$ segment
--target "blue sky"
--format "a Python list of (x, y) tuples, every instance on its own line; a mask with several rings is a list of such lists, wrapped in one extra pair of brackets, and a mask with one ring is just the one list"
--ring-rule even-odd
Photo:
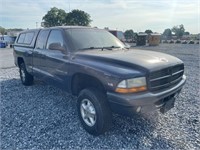
[(92, 22), (91, 26), (96, 26), (100, 28), (108, 27), (111, 29), (116, 29), (124, 31), (128, 29), (132, 29), (136, 32), (141, 32), (150, 29), (154, 32), (162, 33), (166, 28), (171, 28), (175, 25), (183, 24), (186, 30), (192, 33), (200, 33), (200, 0), (17, 0), (0, 0), (0, 26), (3, 26), (5, 28), (22, 28), (27, 29), (36, 28), (36, 22), (38, 22), (38, 28), (42, 20), (42, 18), (47, 12), (50, 8), (55, 7), (63, 9), (67, 12), (74, 9), (79, 9), (85, 11), (91, 15)]

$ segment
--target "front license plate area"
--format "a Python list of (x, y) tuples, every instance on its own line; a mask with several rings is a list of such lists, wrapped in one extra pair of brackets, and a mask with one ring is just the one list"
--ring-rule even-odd
[(174, 107), (175, 99), (173, 96), (172, 98), (171, 98), (167, 101), (166, 102), (160, 109), (160, 112), (164, 114), (165, 113), (170, 110), (170, 109)]

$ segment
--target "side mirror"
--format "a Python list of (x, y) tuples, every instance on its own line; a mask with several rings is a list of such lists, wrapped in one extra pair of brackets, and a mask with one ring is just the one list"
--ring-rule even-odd
[(51, 43), (48, 48), (50, 50), (59, 50), (63, 51), (64, 49), (64, 47), (60, 45), (62, 44), (60, 43)]

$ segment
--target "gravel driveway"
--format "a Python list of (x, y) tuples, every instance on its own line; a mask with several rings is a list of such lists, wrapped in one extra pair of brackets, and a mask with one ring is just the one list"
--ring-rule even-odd
[(1, 149), (200, 149), (200, 64), (199, 56), (200, 52), (200, 48), (199, 45), (164, 44), (156, 47), (136, 47), (142, 49), (150, 49), (155, 51), (159, 51), (171, 54), (183, 60), (185, 64), (185, 73), (187, 77), (187, 82), (176, 102), (175, 107), (164, 115), (159, 112), (150, 113), (142, 116), (137, 115), (133, 118), (126, 117), (118, 115), (114, 115), (113, 120), (113, 125), (110, 131), (105, 134), (98, 137), (93, 137), (83, 130), (77, 116), (76, 107), (76, 98), (61, 90), (46, 84), (36, 79), (34, 86), (26, 87), (22, 85), (19, 79), (19, 74), (17, 68), (0, 69), (1, 99), (1, 115), (0, 113), (1, 121), (1, 140), (0, 138)]

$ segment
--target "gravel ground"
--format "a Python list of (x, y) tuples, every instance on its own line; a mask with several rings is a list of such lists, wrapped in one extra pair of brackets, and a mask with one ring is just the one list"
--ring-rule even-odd
[(105, 134), (98, 137), (94, 137), (85, 132), (82, 128), (77, 116), (76, 107), (76, 98), (63, 91), (37, 80), (36, 80), (34, 86), (26, 87), (20, 83), (18, 69), (16, 68), (1, 69), (0, 73), (1, 93), (1, 115), (0, 113), (1, 121), (1, 149), (200, 149), (200, 78), (200, 62), (199, 57), (200, 49), (199, 45), (163, 44), (156, 47), (136, 47), (142, 49), (150, 49), (155, 51), (159, 51), (171, 54), (183, 60), (185, 64), (185, 73), (187, 76), (187, 82), (176, 102), (175, 107), (165, 114), (164, 115), (159, 112), (155, 112), (144, 115), (136, 115), (135, 117), (131, 118), (118, 115), (114, 115), (113, 120), (113, 125), (110, 131)]

